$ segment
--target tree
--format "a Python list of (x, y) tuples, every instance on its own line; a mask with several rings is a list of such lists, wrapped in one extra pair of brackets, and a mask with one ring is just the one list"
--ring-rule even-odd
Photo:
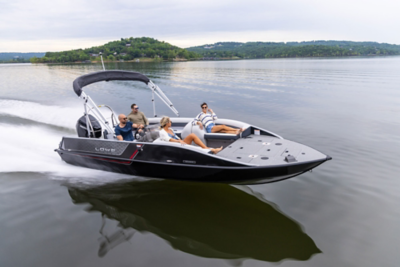
[(167, 58), (170, 59), (174, 59), (176, 57), (176, 53), (172, 50), (170, 50), (167, 55)]

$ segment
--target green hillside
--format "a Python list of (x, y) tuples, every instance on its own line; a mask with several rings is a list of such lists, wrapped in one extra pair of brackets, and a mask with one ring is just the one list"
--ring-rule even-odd
[(78, 62), (99, 61), (100, 57), (99, 53), (102, 52), (103, 58), (106, 61), (126, 60), (143, 59), (143, 58), (157, 60), (171, 60), (176, 59), (181, 60), (194, 59), (200, 56), (194, 52), (190, 52), (186, 50), (162, 41), (147, 37), (135, 38), (131, 37), (129, 38), (122, 38), (118, 41), (112, 41), (104, 45), (90, 48), (58, 52), (47, 52), (44, 57), (40, 58), (35, 57), (31, 59), (31, 63), (59, 63)]
[[(104, 61), (129, 61), (138, 59), (142, 61), (182, 60), (201, 59), (225, 59), (234, 58), (238, 59), (249, 58), (280, 58), (303, 57), (328, 57), (351, 56), (370, 56), (393, 55), (400, 55), (400, 45), (372, 42), (332, 41), (280, 42), (249, 42), (245, 43), (235, 42), (221, 42), (183, 49), (162, 41), (147, 37), (136, 38), (130, 37), (116, 41), (112, 41), (104, 45), (90, 48), (58, 52), (48, 52), (43, 56), (38, 55), (30, 58), (30, 62), (35, 63), (63, 63), (100, 61), (100, 52), (102, 53)], [(27, 62), (28, 58), (11, 58), (8, 62)]]
[(234, 57), (241, 58), (272, 58), (295, 57), (322, 57), (326, 56), (330, 57), (341, 56), (395, 55), (400, 55), (400, 45), (396, 45), (383, 43), (369, 42), (334, 41), (311, 41), (307, 42), (293, 42), (281, 43), (267, 42), (249, 42), (245, 43), (233, 42), (222, 42), (187, 48), (188, 51), (199, 53), (204, 58), (230, 58)]

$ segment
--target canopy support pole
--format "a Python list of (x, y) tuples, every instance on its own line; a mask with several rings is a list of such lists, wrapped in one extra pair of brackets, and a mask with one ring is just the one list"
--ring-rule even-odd
[(102, 55), (102, 52), (98, 53), (100, 54), (102, 64), (103, 70), (104, 72), (105, 70), (105, 68)]
[(155, 101), (154, 94), (155, 94), (154, 89), (153, 87), (150, 87), (152, 91), (152, 99), (153, 111), (154, 117), (157, 117), (155, 105)]
[[(173, 104), (163, 92), (160, 88), (151, 81), (149, 81), (148, 86), (152, 91), (153, 93), (153, 97), (152, 102), (153, 100), (153, 105), (155, 105), (154, 100), (154, 94), (158, 96), (178, 117), (179, 115), (179, 113), (175, 108)], [(155, 110), (155, 108), (154, 106), (154, 112), (156, 118)]]

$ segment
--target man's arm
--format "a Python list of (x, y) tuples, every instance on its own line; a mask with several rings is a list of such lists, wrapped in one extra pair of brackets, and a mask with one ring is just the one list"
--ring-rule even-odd
[(119, 129), (118, 126), (115, 128), (115, 134), (118, 140), (123, 141), (123, 138)]

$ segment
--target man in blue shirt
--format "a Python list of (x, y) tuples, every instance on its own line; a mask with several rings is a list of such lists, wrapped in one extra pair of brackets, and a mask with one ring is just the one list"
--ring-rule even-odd
[(134, 139), (132, 131), (133, 125), (133, 123), (127, 120), (127, 118), (124, 114), (120, 114), (118, 117), (120, 123), (115, 127), (115, 133), (118, 140), (123, 141), (121, 140), (128, 141), (133, 141)]

